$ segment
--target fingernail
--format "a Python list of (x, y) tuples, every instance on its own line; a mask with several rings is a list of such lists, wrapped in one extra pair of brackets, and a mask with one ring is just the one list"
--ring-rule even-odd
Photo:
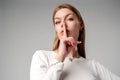
[(77, 44), (83, 43), (81, 41), (77, 41)]

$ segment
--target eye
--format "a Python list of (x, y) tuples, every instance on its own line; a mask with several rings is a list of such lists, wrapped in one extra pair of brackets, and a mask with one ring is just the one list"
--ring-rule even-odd
[(55, 21), (55, 25), (56, 25), (60, 24), (60, 21)]
[(69, 21), (73, 21), (75, 19), (73, 18), (68, 18)]

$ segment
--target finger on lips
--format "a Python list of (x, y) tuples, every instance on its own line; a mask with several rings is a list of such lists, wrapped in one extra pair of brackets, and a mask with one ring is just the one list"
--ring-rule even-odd
[(68, 33), (67, 35), (67, 31), (65, 27), (63, 29), (63, 37), (66, 38), (67, 47), (73, 47), (76, 51), (77, 49), (77, 45), (83, 42), (79, 41), (75, 41), (73, 37), (67, 37)]
[(67, 35), (67, 32), (65, 28), (64, 29), (63, 31), (63, 35), (66, 39)]

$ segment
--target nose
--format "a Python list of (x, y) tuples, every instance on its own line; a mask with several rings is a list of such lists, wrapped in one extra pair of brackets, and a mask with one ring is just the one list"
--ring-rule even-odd
[(66, 29), (67, 27), (67, 25), (65, 21), (63, 21), (61, 25), (61, 29), (62, 28)]

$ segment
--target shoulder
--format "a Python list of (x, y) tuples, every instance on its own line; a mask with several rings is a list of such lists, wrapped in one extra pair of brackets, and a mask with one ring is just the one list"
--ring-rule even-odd
[(38, 50), (34, 52), (36, 53), (33, 54), (33, 57), (39, 57), (44, 58), (42, 57), (47, 58), (47, 56), (53, 56), (54, 51), (53, 53), (53, 51), (42, 50)]
[(86, 68), (93, 69), (91, 70), (95, 69), (95, 67), (97, 63), (98, 62), (93, 59), (86, 58), (80, 57), (82, 58), (78, 59), (79, 64), (82, 64), (82, 66), (86, 66)]
[(55, 56), (55, 55), (54, 51), (44, 50), (36, 50), (34, 54), (33, 53), (33, 57), (45, 58), (43, 59), (47, 58), (50, 58)]
[(83, 58), (83, 63), (86, 67), (86, 68), (90, 70), (90, 72), (91, 72), (95, 75), (97, 75), (97, 70), (99, 65), (100, 66), (102, 65), (97, 61), (95, 59)]
[(97, 76), (101, 75), (101, 73), (107, 73), (108, 72), (109, 74), (109, 70), (105, 67), (98, 61), (94, 59), (88, 59), (88, 61), (87, 61), (90, 69), (91, 69), (93, 73)]
[(79, 60), (83, 63), (88, 64), (86, 65), (90, 65), (95, 63), (97, 62), (93, 59), (85, 58), (81, 57)]
[(48, 63), (50, 59), (52, 59), (55, 55), (53, 51), (42, 50), (39, 50), (35, 51), (35, 52), (32, 57), (32, 60), (37, 61)]
[(92, 66), (91, 67), (95, 69), (99, 67), (103, 67), (103, 65), (101, 63), (94, 59), (87, 59), (88, 64)]
[(90, 66), (92, 71), (93, 71), (95, 75), (103, 80), (107, 80), (110, 79), (111, 80), (112, 79), (119, 80), (119, 79), (115, 74), (110, 71), (112, 70), (110, 70), (98, 61), (93, 59), (94, 60), (88, 60), (88, 61), (90, 65), (88, 66)]
[(84, 60), (87, 65), (91, 68), (95, 70), (98, 65), (100, 65), (100, 63), (94, 59), (88, 59), (88, 58)]
[(100, 63), (94, 59), (84, 58), (82, 58), (85, 63), (89, 65), (95, 65)]

